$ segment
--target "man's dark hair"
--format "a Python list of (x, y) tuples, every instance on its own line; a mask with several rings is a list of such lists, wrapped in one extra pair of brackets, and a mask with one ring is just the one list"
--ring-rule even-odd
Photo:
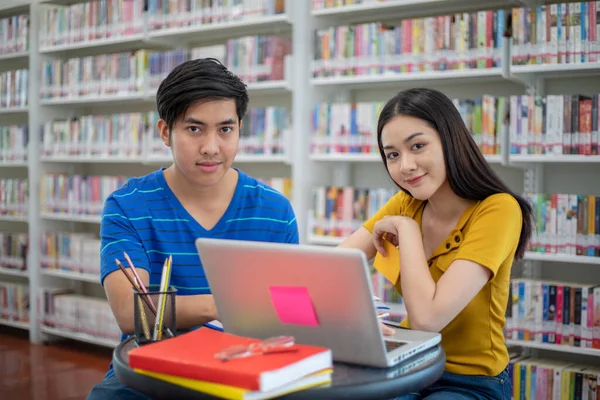
[(205, 58), (187, 61), (174, 68), (161, 83), (157, 91), (156, 99), (158, 114), (166, 123), (170, 132), (174, 123), (185, 114), (190, 106), (199, 101), (222, 100), (235, 100), (238, 119), (241, 122), (246, 113), (249, 99), (246, 86), (240, 79), (226, 68), (219, 60), (212, 58)]
[[(519, 243), (515, 255), (515, 259), (522, 259), (526, 250), (533, 231), (535, 218), (531, 204), (523, 197), (518, 195), (509, 189), (488, 164), (470, 133), (456, 107), (446, 95), (437, 90), (422, 88), (415, 88), (400, 92), (383, 107), (378, 120), (377, 133), (378, 145), (383, 162), (387, 171), (387, 161), (382, 143), (382, 135), (383, 127), (396, 116), (401, 115), (414, 117), (426, 122), (437, 131), (440, 136), (449, 186), (455, 194), (462, 198), (470, 200), (483, 200), (489, 196), (499, 193), (506, 193), (514, 197), (519, 204), (523, 217)], [(402, 191), (412, 196), (408, 191), (397, 185)]]

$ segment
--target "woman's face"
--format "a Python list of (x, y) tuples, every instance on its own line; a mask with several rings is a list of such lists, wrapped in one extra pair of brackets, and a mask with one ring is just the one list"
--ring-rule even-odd
[(446, 181), (447, 177), (441, 141), (438, 132), (424, 121), (414, 117), (398, 115), (385, 124), (382, 131), (381, 142), (385, 155), (388, 170), (392, 178), (400, 187), (409, 192), (415, 198), (419, 200), (429, 200)]

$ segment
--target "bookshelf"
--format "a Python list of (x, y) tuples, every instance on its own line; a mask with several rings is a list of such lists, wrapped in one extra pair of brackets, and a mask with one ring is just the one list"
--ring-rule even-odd
[[(291, 124), (281, 127), (277, 136), (284, 153), (240, 154), (235, 163), (252, 175), (267, 178), (292, 178), (291, 198), (299, 223), (301, 243), (337, 245), (341, 237), (317, 236), (310, 225), (314, 216), (313, 189), (319, 187), (393, 188), (375, 151), (343, 150), (315, 151), (315, 145), (339, 145), (331, 131), (319, 139), (313, 120), (316, 105), (362, 104), (367, 111), (360, 118), (372, 125), (364, 129), (374, 133), (376, 103), (385, 101), (404, 87), (425, 86), (439, 89), (459, 101), (481, 101), (486, 96), (505, 99), (504, 111), (510, 111), (511, 102), (523, 102), (524, 96), (542, 96), (547, 105), (549, 96), (592, 95), (600, 94), (600, 57), (597, 33), (587, 30), (589, 40), (573, 40), (567, 44), (577, 51), (560, 53), (567, 43), (555, 40), (552, 28), (545, 48), (531, 38), (547, 38), (542, 28), (531, 36), (524, 31), (525, 15), (519, 6), (544, 5), (555, 14), (557, 1), (493, 0), (392, 0), (384, 2), (366, 1), (353, 5), (313, 9), (310, 4), (325, 5), (321, 2), (285, 0), (285, 13), (242, 19), (238, 16), (209, 23), (182, 24), (181, 17), (203, 18), (196, 12), (158, 17), (135, 10), (116, 21), (123, 34), (108, 37), (107, 30), (81, 31), (61, 39), (44, 18), (51, 7), (90, 3), (85, 0), (11, 0), (0, 6), (0, 18), (23, 15), (29, 19), (27, 48), (0, 55), (0, 73), (29, 69), (27, 84), (27, 102), (0, 108), (0, 126), (29, 127), (26, 160), (8, 159), (0, 149), (0, 179), (26, 179), (29, 183), (26, 215), (0, 215), (3, 231), (30, 234), (27, 272), (0, 269), (0, 281), (28, 285), (31, 305), (37, 303), (40, 288), (51, 288), (102, 299), (103, 293), (93, 273), (61, 269), (42, 269), (41, 232), (69, 232), (97, 236), (100, 218), (97, 214), (50, 211), (42, 208), (42, 180), (49, 174), (65, 174), (69, 176), (136, 176), (169, 164), (169, 154), (152, 146), (152, 134), (139, 127), (127, 153), (69, 151), (67, 139), (45, 153), (46, 140), (37, 136), (44, 125), (54, 121), (68, 121), (75, 117), (127, 114), (146, 119), (155, 106), (155, 82), (165, 71), (156, 74), (143, 70), (131, 90), (116, 92), (89, 91), (84, 84), (85, 95), (77, 95), (67, 84), (68, 94), (46, 91), (48, 82), (39, 72), (43, 65), (56, 65), (60, 62), (142, 50), (154, 54), (192, 54), (199, 48), (223, 52), (215, 47), (229, 41), (261, 35), (274, 35), (291, 39), (291, 50), (283, 62), (283, 76), (268, 81), (248, 83), (252, 108), (282, 107), (288, 110)], [(488, 161), (512, 188), (521, 193), (555, 194), (562, 193), (600, 196), (597, 175), (600, 170), (600, 155), (559, 150), (547, 152), (545, 133), (532, 127), (531, 147), (527, 135), (520, 135), (514, 124), (525, 124), (522, 116), (485, 132), (478, 128)], [(422, 28), (422, 38), (432, 37), (429, 29), (446, 27), (451, 14), (457, 14), (468, 32), (467, 18), (479, 16), (496, 27), (483, 46), (464, 45), (431, 49), (432, 41), (424, 39), (412, 51), (402, 51), (402, 45), (382, 47), (379, 55), (344, 53), (324, 53), (314, 35), (345, 38), (359, 26), (364, 39), (370, 30), (398, 22), (399, 31), (386, 31), (386, 40), (402, 36), (402, 20)], [(600, 257), (568, 254), (546, 254), (532, 251), (514, 270), (522, 276), (587, 282), (600, 277), (596, 271)], [(35, 306), (30, 310), (27, 323), (13, 322), (15, 326), (30, 327), (30, 339), (36, 343), (57, 335), (88, 341), (89, 335), (40, 325), (44, 317)], [(548, 343), (510, 341), (528, 351), (582, 354), (597, 357), (597, 350), (561, 346), (561, 352)], [(513, 18), (513, 38), (502, 37), (503, 25), (509, 13)], [(535, 104), (521, 110), (534, 116)], [(551, 133), (562, 136), (567, 132), (556, 128)], [(112, 344), (111, 339), (101, 339), (99, 343)], [(561, 121), (552, 118), (553, 127)]]

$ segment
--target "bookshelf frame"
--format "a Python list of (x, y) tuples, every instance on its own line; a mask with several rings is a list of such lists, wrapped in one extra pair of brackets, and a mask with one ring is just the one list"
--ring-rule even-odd
[[(29, 52), (0, 56), (0, 62), (26, 62), (30, 71), (28, 108), (0, 111), (0, 122), (26, 117), (30, 132), (36, 132), (43, 123), (55, 118), (66, 118), (97, 106), (118, 106), (121, 101), (139, 102), (147, 106), (152, 103), (154, 94), (144, 93), (131, 99), (63, 99), (41, 100), (38, 91), (40, 84), (40, 67), (45, 58), (66, 57), (113, 52), (137, 43), (144, 47), (171, 48), (178, 42), (200, 32), (215, 34), (218, 40), (243, 35), (286, 32), (291, 35), (293, 53), (286, 69), (286, 82), (272, 82), (250, 86), (251, 99), (273, 95), (290, 97), (293, 123), (288, 152), (285, 157), (264, 157), (240, 156), (236, 162), (248, 168), (268, 168), (291, 177), (293, 183), (292, 198), (298, 221), (301, 243), (337, 245), (341, 239), (311, 236), (308, 223), (312, 205), (311, 188), (324, 183), (340, 186), (353, 185), (357, 168), (367, 168), (371, 171), (381, 162), (378, 155), (335, 155), (310, 154), (311, 113), (313, 105), (320, 101), (352, 98), (356, 92), (377, 89), (398, 89), (420, 85), (448, 88), (468, 84), (482, 85), (512, 83), (524, 94), (543, 94), (547, 92), (547, 80), (559, 78), (567, 80), (578, 78), (600, 76), (600, 62), (592, 64), (512, 66), (511, 59), (512, 39), (504, 38), (502, 57), (502, 67), (483, 71), (474, 70), (396, 75), (325, 78), (313, 78), (310, 69), (302, 67), (303, 61), (310, 64), (314, 53), (313, 35), (316, 28), (352, 23), (356, 21), (373, 21), (382, 16), (391, 18), (405, 16), (417, 17), (461, 11), (539, 4), (538, 0), (462, 0), (458, 2), (447, 0), (427, 0), (427, 7), (421, 7), (423, 1), (411, 0), (364, 4), (353, 8), (348, 6), (325, 10), (311, 10), (310, 2), (286, 0), (286, 14), (263, 23), (226, 25), (165, 32), (145, 32), (138, 36), (40, 49), (38, 38), (42, 8), (48, 4), (73, 4), (74, 0), (11, 0), (0, 8), (0, 16), (13, 15), (24, 12), (30, 15), (30, 29)], [(46, 229), (62, 228), (92, 230), (97, 229), (99, 218), (50, 215), (41, 212), (39, 182), (43, 173), (58, 169), (73, 173), (89, 164), (116, 166), (122, 169), (167, 165), (169, 159), (83, 159), (75, 157), (41, 157), (39, 140), (29, 140), (28, 163), (0, 163), (0, 172), (7, 174), (27, 168), (27, 178), (30, 183), (27, 219), (0, 217), (3, 226), (16, 227), (27, 222), (30, 244), (27, 274), (19, 274), (15, 279), (28, 279), (30, 288), (30, 305), (36, 305), (39, 288), (48, 285), (69, 286), (92, 292), (88, 285), (97, 285), (91, 277), (41, 271), (39, 232)], [(515, 190), (542, 192), (550, 170), (563, 165), (600, 170), (600, 156), (521, 156), (508, 154), (508, 127), (503, 127), (503, 154), (486, 158), (496, 168), (522, 171), (522, 185)], [(544, 270), (562, 262), (596, 268), (600, 263), (596, 259), (562, 256), (552, 260), (548, 256), (528, 253), (523, 269), (523, 275), (529, 277), (540, 276)], [(29, 329), (31, 342), (39, 343), (61, 335), (50, 329), (40, 329), (38, 308), (31, 306), (29, 325), (13, 324)], [(529, 345), (532, 351), (544, 350), (547, 346)], [(331, 166), (332, 173), (323, 173), (323, 166)], [(74, 340), (88, 340), (70, 334)], [(592, 182), (584, 182), (582, 190), (589, 186)], [(0, 270), (0, 280), (8, 276)], [(510, 342), (526, 347), (530, 344)]]

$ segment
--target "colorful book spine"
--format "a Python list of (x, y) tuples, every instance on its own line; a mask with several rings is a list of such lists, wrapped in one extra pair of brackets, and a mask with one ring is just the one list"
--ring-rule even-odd
[(532, 206), (536, 217), (536, 228), (529, 243), (528, 249), (533, 252), (551, 254), (564, 254), (576, 256), (600, 257), (600, 196), (562, 193), (547, 194), (539, 193), (525, 193), (524, 195)]
[(312, 235), (319, 236), (345, 238), (357, 229), (368, 219), (378, 211), (397, 191), (386, 189), (365, 189), (350, 187), (320, 186), (313, 189), (313, 201), (309, 224)]
[(0, 56), (26, 52), (29, 50), (29, 15), (15, 15), (0, 19)]
[(49, 47), (124, 37), (140, 34), (144, 31), (145, 0), (90, 0), (70, 5), (43, 5), (38, 38), (41, 50)]
[(422, 18), (405, 19), (396, 24), (372, 23), (330, 27), (316, 30), (314, 60), (312, 64), (313, 77), (323, 77), (398, 74), (432, 71), (481, 69), (500, 67), (502, 39), (506, 24), (506, 14), (504, 10), (474, 12)]
[(600, 144), (599, 135), (600, 115), (598, 111), (600, 94), (588, 95), (575, 94), (571, 95), (550, 95), (546, 96), (528, 95), (516, 95), (510, 96), (510, 126), (509, 130), (510, 138), (510, 153), (521, 155), (579, 155), (583, 156), (599, 154)]
[(68, 289), (41, 288), (39, 292), (39, 302), (41, 325), (67, 332), (83, 334), (91, 337), (113, 341), (116, 343), (120, 342), (121, 333), (115, 318), (107, 301), (102, 299), (83, 296), (73, 293)]
[(575, 2), (552, 4), (543, 4), (536, 7), (526, 8), (516, 8), (512, 10), (513, 43), (512, 50), (512, 65), (570, 64), (594, 63), (599, 61), (600, 50), (598, 40), (600, 33), (600, 21), (598, 17), (600, 10), (600, 2), (596, 1)]
[(508, 368), (513, 391), (511, 398), (515, 400), (538, 399), (587, 399), (596, 400), (600, 381), (600, 368), (593, 365), (575, 363), (570, 361), (560, 360), (542, 359), (528, 356), (521, 353), (514, 353), (510, 360)]
[(5, 320), (25, 323), (29, 323), (29, 285), (5, 282), (0, 282), (0, 320)]
[(23, 108), (28, 106), (28, 83), (29, 81), (27, 69), (20, 69), (0, 73), (0, 109), (6, 109)]
[(12, 269), (20, 271), (27, 271), (27, 258), (29, 242), (27, 233), (0, 232), (0, 268)]
[(127, 177), (121, 176), (94, 176), (72, 175), (53, 173), (42, 175), (40, 194), (42, 212), (71, 215), (72, 216), (100, 216), (103, 208), (104, 202), (108, 196), (126, 182)]
[[(314, 106), (312, 116), (311, 154), (379, 154), (377, 143), (377, 120), (385, 102), (355, 102), (353, 103), (321, 103)], [(502, 116), (506, 113), (507, 102), (505, 97), (500, 97), (485, 95), (480, 98), (474, 99), (453, 99), (454, 104), (460, 113), (462, 119), (482, 153), (486, 155), (493, 155), (500, 154), (501, 148), (500, 134), (503, 122)]]
[(225, 23), (251, 21), (263, 17), (285, 13), (285, 0), (237, 0), (215, 1), (204, 0), (176, 1), (148, 0), (148, 21), (150, 30), (174, 29), (186, 27)]
[(600, 285), (592, 283), (574, 283), (521, 278), (511, 279), (510, 293), (506, 319), (505, 336), (510, 339), (575, 347), (600, 349)]
[(100, 270), (100, 240), (95, 235), (83, 233), (61, 232), (42, 232), (41, 237), (41, 268), (48, 270), (56, 270), (97, 276), (99, 282)]
[(4, 162), (26, 162), (27, 160), (29, 134), (27, 125), (11, 125), (7, 126), (0, 126), (0, 165)]
[(0, 179), (0, 215), (20, 217), (26, 217), (27, 215), (29, 190), (28, 189), (28, 179), (14, 179), (8, 178), (6, 179)]

